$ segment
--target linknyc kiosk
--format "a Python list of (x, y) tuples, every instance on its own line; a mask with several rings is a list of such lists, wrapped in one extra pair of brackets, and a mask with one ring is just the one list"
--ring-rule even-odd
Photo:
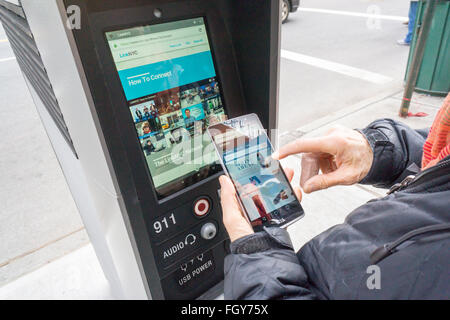
[[(223, 262), (229, 248), (227, 233), (222, 225), (218, 179), (222, 170), (206, 135), (206, 127), (221, 120), (249, 113), (257, 113), (265, 127), (273, 130), (277, 121), (280, 38), (279, 0), (50, 0), (0, 0), (0, 17), (19, 64), (104, 272), (118, 298), (133, 299), (211, 299), (219, 297), (223, 291)], [(177, 161), (187, 155), (193, 155), (194, 161), (186, 163)], [(198, 141), (200, 136), (200, 145), (192, 143), (187, 151), (186, 141)]]

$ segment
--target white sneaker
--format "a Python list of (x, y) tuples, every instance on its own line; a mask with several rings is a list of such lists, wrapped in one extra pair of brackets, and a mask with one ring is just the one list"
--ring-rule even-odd
[(406, 46), (410, 46), (410, 43), (408, 43), (403, 39), (399, 40), (397, 40), (397, 44), (399, 45)]

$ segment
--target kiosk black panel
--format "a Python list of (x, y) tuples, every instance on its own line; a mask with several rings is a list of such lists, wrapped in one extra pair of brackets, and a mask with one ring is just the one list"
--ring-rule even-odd
[[(228, 248), (228, 238), (222, 223), (217, 179), (221, 172), (214, 150), (205, 132), (207, 126), (223, 119), (253, 112), (261, 116), (266, 127), (276, 122), (270, 117), (273, 101), (265, 96), (276, 97), (274, 82), (262, 77), (250, 78), (254, 72), (268, 74), (277, 70), (277, 56), (273, 56), (273, 51), (257, 50), (279, 40), (271, 38), (272, 25), (265, 25), (262, 21), (271, 22), (271, 11), (276, 9), (274, 24), (278, 25), (278, 1), (274, 0), (269, 3), (254, 0), (255, 6), (237, 10), (240, 2), (224, 0), (201, 0), (197, 1), (175, 0), (127, 0), (105, 1), (64, 0), (65, 6), (76, 5), (81, 8), (81, 28), (72, 31), (93, 104), (93, 112), (97, 118), (124, 205), (123, 214), (148, 294), (154, 299), (190, 299), (199, 297), (223, 279), (223, 261)], [(253, 17), (262, 26), (258, 44), (243, 38), (240, 31), (245, 29), (240, 15), (252, 15), (255, 8), (264, 13), (261, 18)], [(256, 49), (258, 56), (254, 56), (261, 64), (257, 71), (243, 60), (236, 60), (244, 51)], [(243, 75), (252, 82), (244, 94), (241, 80)], [(244, 50), (239, 53), (235, 52), (236, 46)]]

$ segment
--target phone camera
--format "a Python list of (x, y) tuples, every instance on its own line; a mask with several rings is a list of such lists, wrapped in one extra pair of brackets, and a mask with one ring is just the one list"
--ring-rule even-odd
[(156, 18), (160, 18), (162, 17), (162, 13), (161, 9), (157, 8), (155, 8), (153, 12), (153, 13)]

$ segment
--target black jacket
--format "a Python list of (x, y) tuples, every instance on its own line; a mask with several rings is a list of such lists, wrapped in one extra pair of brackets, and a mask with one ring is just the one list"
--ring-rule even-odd
[[(335, 226), (315, 237), (295, 253), (288, 234), (284, 229), (273, 228), (239, 239), (231, 244), (231, 254), (225, 258), (225, 299), (232, 299), (450, 299), (450, 156), (437, 165), (420, 173), (413, 179), (408, 179), (401, 185), (397, 184), (406, 177), (419, 171), (423, 146), (427, 132), (413, 130), (401, 123), (388, 119), (383, 119), (374, 122), (361, 131), (367, 138), (374, 152), (374, 162), (368, 176), (361, 182), (392, 188), (393, 192), (385, 197), (370, 201), (352, 212), (341, 225)], [(429, 226), (442, 228), (433, 232), (421, 228)], [(370, 259), (376, 248), (378, 256), (378, 261)], [(399, 238), (399, 247), (391, 248), (384, 245), (396, 245)], [(411, 238), (401, 239), (405, 234)]]

